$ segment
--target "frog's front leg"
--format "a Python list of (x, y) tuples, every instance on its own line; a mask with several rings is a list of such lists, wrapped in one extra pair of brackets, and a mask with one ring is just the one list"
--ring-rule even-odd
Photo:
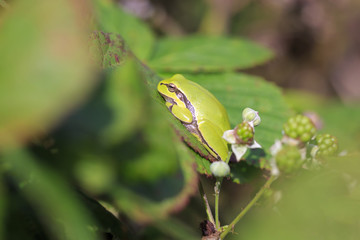
[(222, 161), (226, 161), (228, 154), (228, 145), (226, 141), (222, 138), (223, 134), (222, 130), (216, 125), (214, 124), (209, 120), (203, 120), (198, 123), (198, 125), (199, 129), (203, 137), (206, 142), (206, 144), (210, 150), (210, 153), (215, 153), (216, 158), (220, 157)]
[(176, 104), (171, 103), (167, 102), (166, 104), (169, 109), (174, 116), (179, 120), (184, 123), (189, 123), (189, 124), (193, 122), (193, 117), (191, 112), (189, 109), (182, 107), (181, 107)]

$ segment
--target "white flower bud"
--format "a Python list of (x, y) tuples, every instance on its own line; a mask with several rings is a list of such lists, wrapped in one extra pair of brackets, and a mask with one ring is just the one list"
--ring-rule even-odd
[(229, 166), (226, 162), (222, 161), (217, 161), (215, 162), (214, 162), (210, 165), (210, 169), (212, 173), (215, 177), (223, 177), (227, 176), (230, 172), (230, 168)]
[(253, 121), (254, 126), (258, 126), (261, 122), (261, 119), (259, 115), (257, 114), (254, 120)]
[(242, 116), (244, 121), (252, 123), (255, 126), (259, 125), (261, 122), (260, 116), (259, 116), (258, 112), (250, 108), (245, 108), (242, 113)]
[(249, 121), (247, 122), (253, 121), (256, 116), (256, 111), (252, 110), (254, 109), (249, 108), (245, 108), (242, 113), (242, 116), (244, 121)]

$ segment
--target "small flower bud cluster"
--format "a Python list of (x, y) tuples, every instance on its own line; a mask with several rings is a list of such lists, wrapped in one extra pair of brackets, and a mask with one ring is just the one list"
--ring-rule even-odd
[(299, 140), (304, 143), (310, 141), (315, 134), (316, 133), (316, 129), (314, 125), (309, 118), (303, 115), (297, 115), (297, 116), (289, 118), (287, 122), (284, 125), (284, 133), (291, 138)]
[(236, 143), (242, 145), (252, 145), (254, 142), (254, 136), (255, 132), (254, 127), (259, 125), (261, 123), (261, 119), (257, 111), (254, 110), (250, 108), (245, 108), (242, 113), (243, 121), (243, 122), (237, 125), (234, 130), (235, 140), (236, 138)]
[(231, 144), (231, 148), (234, 154), (237, 161), (240, 161), (248, 149), (261, 148), (261, 146), (255, 141), (254, 136), (255, 132), (254, 127), (260, 124), (261, 120), (258, 112), (250, 108), (245, 108), (242, 113), (243, 121), (239, 124), (233, 129), (228, 130), (224, 132), (223, 137), (227, 142)]
[(254, 110), (250, 108), (245, 108), (242, 113), (242, 115), (243, 121), (252, 123), (253, 126), (257, 126), (261, 123), (261, 119), (258, 113)]

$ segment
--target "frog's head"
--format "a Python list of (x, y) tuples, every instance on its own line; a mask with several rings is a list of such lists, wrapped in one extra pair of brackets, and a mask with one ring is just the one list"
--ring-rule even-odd
[(181, 82), (185, 80), (186, 82), (186, 79), (181, 74), (177, 74), (171, 77), (172, 78), (165, 79), (159, 82), (157, 88), (158, 92), (163, 96), (166, 101), (172, 104), (175, 104), (179, 106), (185, 107), (184, 99), (184, 95), (180, 89)]

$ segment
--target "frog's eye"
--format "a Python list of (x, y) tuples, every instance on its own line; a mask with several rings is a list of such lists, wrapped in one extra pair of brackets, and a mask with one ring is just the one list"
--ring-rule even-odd
[(176, 86), (172, 83), (171, 83), (167, 85), (169, 92), (175, 92), (176, 88)]

